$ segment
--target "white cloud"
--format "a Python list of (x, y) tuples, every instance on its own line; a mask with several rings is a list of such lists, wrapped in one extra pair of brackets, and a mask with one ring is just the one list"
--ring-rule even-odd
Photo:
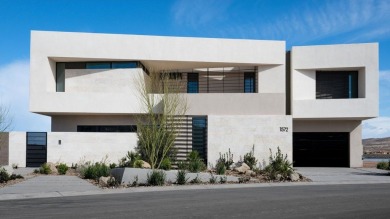
[(10, 108), (10, 113), (13, 118), (13, 131), (50, 131), (50, 119), (49, 117), (31, 113), (29, 111), (29, 60), (20, 60), (1, 66), (0, 67), (0, 102)]
[(390, 137), (390, 117), (379, 117), (377, 118), (372, 119), (364, 121), (363, 122), (363, 139), (370, 138), (375, 138)]
[(192, 28), (196, 28), (209, 22), (224, 19), (226, 19), (225, 15), (228, 13), (225, 13), (231, 2), (230, 0), (209, 0), (205, 1), (187, 0), (179, 0), (173, 5), (172, 10), (175, 22), (180, 25), (191, 26)]
[(390, 70), (383, 70), (385, 71), (380, 71), (380, 75), (379, 75), (380, 77), (381, 82), (382, 80), (385, 81), (390, 82)]

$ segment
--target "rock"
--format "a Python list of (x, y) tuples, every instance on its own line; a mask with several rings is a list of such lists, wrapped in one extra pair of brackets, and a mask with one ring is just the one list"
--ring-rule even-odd
[(251, 170), (247, 170), (245, 173), (246, 176), (253, 176), (251, 175), (255, 172)]
[(46, 164), (50, 167), (51, 173), (52, 174), (58, 174), (58, 171), (55, 164), (50, 162), (49, 162)]
[(12, 175), (13, 173), (13, 168), (10, 166), (1, 166), (0, 169), (3, 168), (4, 168), (9, 175)]
[(241, 163), (243, 164), (239, 167), (234, 168), (234, 170), (242, 174), (246, 172), (248, 170), (250, 170), (250, 168), (247, 164), (243, 163)]
[(103, 177), (103, 176), (99, 178), (99, 185), (102, 187), (106, 187), (110, 186), (115, 182), (115, 178), (111, 176), (105, 177)]
[(257, 175), (257, 173), (253, 171), (252, 170), (251, 177), (256, 177)]
[(142, 168), (145, 169), (151, 169), (151, 165), (145, 161), (142, 160)]
[(281, 174), (277, 174), (275, 178), (277, 181), (280, 181), (282, 177), (282, 175)]
[(291, 173), (289, 177), (291, 181), (298, 181), (300, 179), (300, 175), (298, 173), (294, 172), (292, 173)]

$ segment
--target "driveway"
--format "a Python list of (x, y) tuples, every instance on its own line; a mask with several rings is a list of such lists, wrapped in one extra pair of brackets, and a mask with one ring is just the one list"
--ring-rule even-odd
[(371, 168), (310, 168), (299, 168), (299, 167), (294, 169), (298, 170), (297, 171), (306, 177), (310, 178), (314, 182), (320, 183), (343, 184), (355, 184), (378, 183), (390, 183), (390, 178), (389, 171), (382, 170)]

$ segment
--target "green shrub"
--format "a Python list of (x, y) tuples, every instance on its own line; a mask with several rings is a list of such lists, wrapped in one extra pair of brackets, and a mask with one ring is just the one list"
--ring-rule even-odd
[(10, 180), (10, 177), (8, 173), (4, 168), (0, 168), (0, 183), (4, 183)]
[(387, 162), (382, 161), (382, 162), (377, 163), (377, 169), (379, 169), (388, 170), (389, 168), (389, 163)]
[(245, 154), (244, 157), (244, 163), (247, 164), (252, 170), (255, 167), (258, 161), (254, 156), (254, 146), (253, 146), (251, 151), (250, 152)]
[(131, 187), (136, 187), (140, 184), (138, 182), (139, 178), (138, 180), (138, 176), (137, 174), (134, 178), (133, 182), (130, 184), (128, 185)]
[(268, 176), (272, 179), (275, 180), (280, 173), (281, 179), (280, 177), (281, 180), (286, 179), (288, 178), (290, 174), (294, 172), (292, 165), (292, 164), (287, 158), (287, 153), (284, 157), (279, 147), (277, 148), (277, 152), (274, 157), (270, 148), (270, 152), (269, 163), (264, 169)]
[(39, 169), (34, 169), (33, 173), (37, 174), (41, 172), (40, 171)]
[(19, 174), (15, 175), (17, 174), (12, 174), (9, 178), (11, 179), (9, 180), (21, 179), (25, 178), (21, 175)]
[(57, 168), (59, 174), (61, 175), (65, 175), (69, 168), (66, 164), (62, 163), (58, 165)]
[(188, 169), (190, 172), (197, 173), (206, 169), (206, 166), (203, 161), (199, 156), (199, 153), (197, 151), (193, 151), (189, 154), (188, 161)]
[(78, 165), (77, 163), (73, 164), (73, 162), (71, 165), (71, 169), (77, 169)]
[(182, 169), (178, 170), (176, 177), (176, 183), (180, 185), (182, 185), (186, 184), (187, 180), (188, 182), (187, 174), (186, 170)]
[(217, 177), (212, 174), (210, 174), (209, 184), (210, 183), (211, 184), (215, 184), (217, 181)]
[(117, 167), (117, 164), (115, 163), (111, 163), (110, 165), (110, 169), (113, 169)]
[(223, 154), (219, 153), (220, 156), (218, 160), (217, 159), (217, 163), (221, 162), (226, 166), (224, 167), (228, 170), (230, 170), (230, 166), (234, 163), (233, 159), (233, 155), (230, 151), (230, 147), (227, 153)]
[(221, 177), (220, 178), (220, 183), (223, 184), (227, 183), (227, 177), (225, 176)]
[(226, 167), (224, 162), (220, 160), (218, 160), (216, 166), (216, 173), (219, 175), (224, 175), (226, 171)]
[(131, 168), (135, 167), (135, 163), (139, 160), (141, 160), (141, 158), (140, 154), (132, 151), (129, 151), (126, 156), (122, 158), (119, 162), (119, 167), (131, 167)]
[(141, 160), (136, 160), (133, 164), (133, 166), (131, 167), (138, 168), (143, 168), (143, 161)]
[(93, 164), (86, 163), (84, 167), (82, 168), (81, 169), (81, 176), (86, 179), (91, 179), (98, 180), (101, 176), (108, 177), (110, 173), (110, 168), (105, 163), (101, 162), (97, 162)]
[(152, 170), (152, 172), (147, 174), (147, 181), (148, 185), (155, 186), (161, 186), (165, 184), (166, 175), (164, 171), (158, 170)]
[(202, 182), (198, 175), (197, 176), (189, 182), (192, 184), (198, 184), (202, 183)]
[(161, 169), (166, 170), (170, 170), (172, 166), (171, 161), (172, 160), (168, 157), (167, 157), (163, 159), (161, 164), (160, 167)]
[(49, 165), (46, 163), (45, 163), (41, 165), (39, 169), (39, 172), (42, 174), (47, 174), (45, 175), (51, 174), (51, 170)]
[(250, 181), (250, 176), (243, 176), (238, 178), (239, 183), (245, 183)]

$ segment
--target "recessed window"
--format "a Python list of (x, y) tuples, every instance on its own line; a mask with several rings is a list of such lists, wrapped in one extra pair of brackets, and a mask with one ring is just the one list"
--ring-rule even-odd
[(112, 67), (113, 69), (124, 68), (137, 68), (137, 62), (112, 62)]
[(358, 98), (358, 71), (316, 71), (316, 99), (339, 99)]
[(80, 125), (78, 126), (77, 127), (77, 132), (136, 132), (137, 130), (137, 126), (135, 125)]
[(188, 73), (187, 75), (188, 79), (187, 88), (187, 93), (199, 93), (199, 80), (198, 73)]
[(251, 73), (246, 72), (248, 73), (244, 73), (244, 93), (255, 93), (255, 73), (251, 72)]
[(94, 63), (90, 62), (92, 63), (86, 63), (86, 69), (110, 69), (111, 67), (111, 63), (109, 62), (98, 62)]

